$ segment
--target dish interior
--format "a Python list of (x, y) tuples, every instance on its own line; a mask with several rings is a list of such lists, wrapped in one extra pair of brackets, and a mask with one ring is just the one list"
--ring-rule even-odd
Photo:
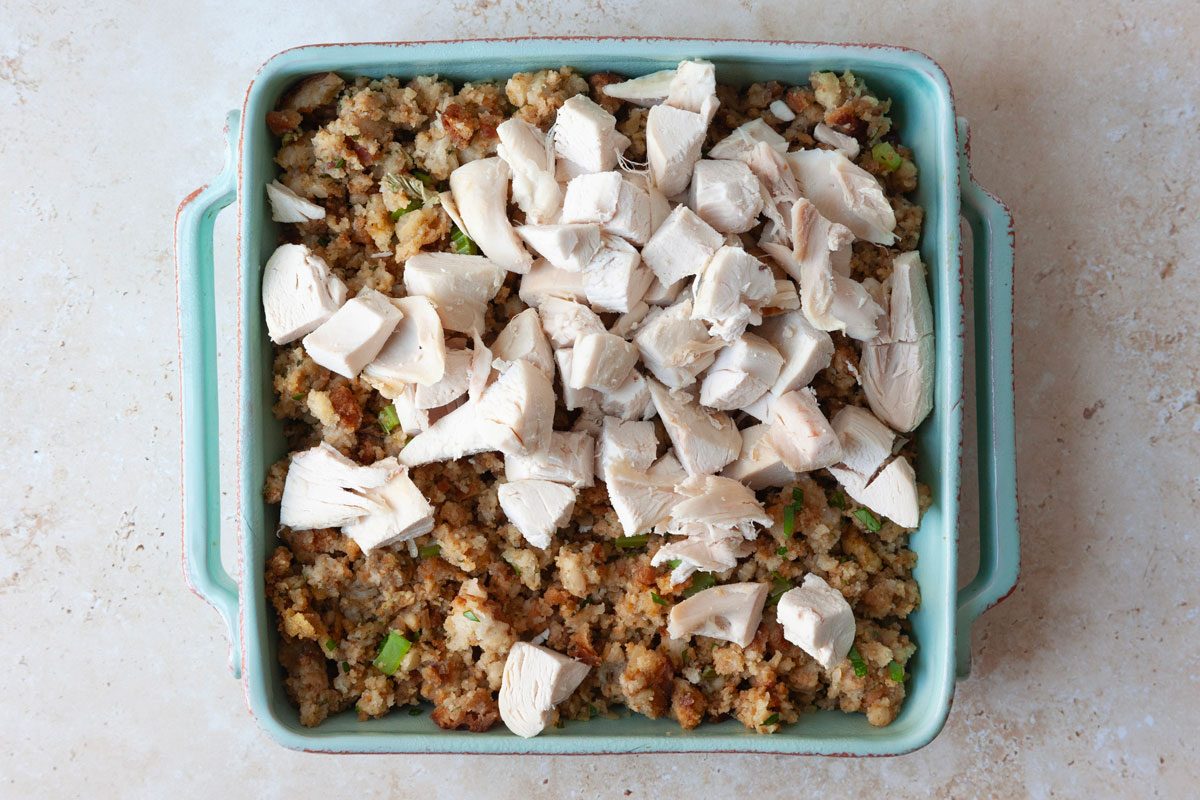
[[(615, 752), (713, 750), (811, 753), (894, 754), (922, 747), (942, 729), (953, 690), (954, 617), (956, 586), (956, 531), (961, 429), (963, 311), (960, 269), (958, 170), (953, 109), (945, 76), (929, 58), (911, 51), (850, 46), (671, 40), (531, 40), (411, 44), (316, 46), (287, 51), (268, 61), (250, 87), (242, 117), (240, 196), (241, 357), (239, 427), (242, 572), (241, 604), (247, 697), (261, 725), (286, 747), (342, 752)], [(285, 693), (276, 651), (278, 641), (262, 578), (264, 560), (274, 545), (278, 510), (263, 503), (261, 489), (269, 466), (287, 453), (280, 422), (272, 415), (272, 349), (261, 314), (261, 273), (281, 231), (271, 219), (262, 187), (278, 173), (273, 160), (276, 144), (262, 120), (284, 91), (299, 77), (332, 69), (345, 77), (438, 74), (455, 81), (503, 78), (520, 71), (571, 64), (582, 72), (614, 71), (633, 76), (671, 67), (687, 57), (714, 61), (720, 82), (741, 85), (772, 79), (804, 83), (812, 70), (854, 71), (881, 96), (893, 98), (892, 118), (904, 142), (912, 148), (922, 178), (913, 200), (926, 210), (920, 253), (929, 270), (937, 346), (934, 411), (917, 432), (919, 480), (931, 487), (933, 502), (909, 542), (919, 558), (914, 575), (921, 589), (922, 605), (910, 618), (919, 650), (911, 664), (908, 697), (898, 718), (886, 728), (872, 728), (863, 716), (820, 711), (769, 737), (752, 732), (733, 719), (683, 732), (673, 720), (634, 716), (568, 724), (526, 741), (499, 726), (483, 734), (440, 730), (429, 718), (395, 714), (361, 723), (352, 710), (330, 718), (316, 728), (304, 728)]]

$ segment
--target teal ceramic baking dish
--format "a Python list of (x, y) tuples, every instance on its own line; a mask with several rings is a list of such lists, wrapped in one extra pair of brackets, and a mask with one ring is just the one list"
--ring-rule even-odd
[[(886, 46), (708, 40), (555, 38), (445, 42), (318, 45), (287, 50), (267, 61), (250, 84), (242, 112), (228, 115), (229, 158), (220, 176), (181, 203), (176, 228), (182, 398), (183, 517), (182, 531), (185, 574), (193, 589), (217, 608), (230, 630), (232, 672), (243, 681), (250, 709), (265, 730), (285, 747), (321, 752), (600, 753), (737, 751), (803, 754), (882, 755), (911, 751), (933, 740), (947, 717), (957, 678), (969, 668), (969, 629), (974, 619), (1013, 590), (1018, 572), (1011, 349), (1013, 244), (1010, 216), (1002, 203), (976, 185), (969, 176), (966, 124), (956, 119), (946, 74), (929, 58), (914, 51)], [(715, 62), (721, 81), (740, 85), (767, 78), (803, 84), (813, 69), (852, 70), (894, 101), (894, 118), (904, 141), (914, 149), (922, 177), (918, 201), (927, 210), (920, 250), (930, 272), (937, 338), (935, 409), (918, 433), (920, 478), (932, 487), (933, 503), (910, 541), (919, 558), (915, 574), (924, 601), (911, 620), (918, 648), (904, 710), (889, 728), (872, 728), (862, 716), (822, 711), (774, 735), (757, 735), (732, 721), (683, 732), (673, 721), (631, 717), (568, 723), (531, 740), (519, 739), (500, 726), (485, 734), (443, 731), (425, 716), (396, 714), (364, 723), (348, 712), (309, 730), (286, 698), (276, 655), (276, 633), (261, 577), (266, 554), (274, 547), (275, 511), (264, 504), (261, 491), (267, 467), (286, 452), (280, 424), (272, 417), (272, 354), (260, 308), (260, 272), (280, 233), (267, 210), (263, 186), (275, 176), (274, 141), (263, 118), (289, 84), (310, 73), (334, 70), (345, 76), (436, 73), (458, 81), (500, 77), (519, 71), (570, 64), (581, 70), (644, 74), (697, 56)], [(973, 231), (975, 342), (982, 557), (977, 577), (962, 591), (956, 589), (957, 530), (963, 402), (964, 298), (959, 222), (962, 214)], [(212, 262), (215, 214), (240, 199), (237, 398), (218, 398)], [(240, 579), (235, 581), (221, 566), (217, 410), (220, 399), (237, 408), (237, 509)]]

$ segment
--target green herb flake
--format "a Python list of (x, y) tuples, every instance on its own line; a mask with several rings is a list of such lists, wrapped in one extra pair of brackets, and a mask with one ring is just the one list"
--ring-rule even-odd
[(394, 404), (389, 404), (380, 411), (378, 417), (379, 422), (385, 434), (391, 434), (393, 430), (400, 426), (398, 415)]
[(451, 229), (450, 239), (452, 250), (456, 253), (464, 255), (477, 255), (479, 250), (475, 242), (465, 233), (454, 224)]
[(645, 547), (649, 541), (649, 534), (642, 534), (640, 535), (619, 537), (613, 540), (615, 546), (623, 550), (633, 550)]
[(887, 171), (890, 172), (900, 167), (903, 160), (891, 144), (884, 142), (880, 142), (872, 147), (871, 153), (873, 160)]
[(343, 661), (339, 664), (343, 673), (348, 674), (350, 670), (350, 666), (347, 661)]
[(306, 395), (304, 392), (299, 392), (292, 394), (292, 399), (295, 401), (299, 401), (305, 399)]
[(710, 666), (710, 667), (705, 668), (701, 675), (701, 679), (705, 681), (709, 681), (714, 679), (718, 676), (714, 668)]
[(855, 517), (871, 532), (878, 532), (882, 529), (882, 524), (878, 517), (869, 510), (865, 508), (860, 507), (853, 512)]
[(856, 647), (852, 647), (849, 652), (848, 656), (856, 676), (861, 678), (866, 676), (868, 671), (868, 665), (859, 653)]
[(589, 719), (594, 718), (599, 715), (599, 709), (593, 704), (588, 704), (587, 708), (589, 713)]
[(324, 646), (326, 650), (331, 651), (335, 651), (337, 647), (337, 643), (332, 638), (325, 640)]
[(468, 610), (462, 615), (469, 620), (473, 622), (479, 622), (480, 620), (477, 614), (473, 611)]
[(846, 506), (846, 498), (843, 492), (840, 490), (833, 494), (830, 500), (830, 504), (839, 509), (845, 510)]
[(690, 597), (700, 592), (716, 585), (716, 577), (710, 573), (704, 572), (699, 572), (692, 577), (690, 586), (683, 593), (684, 597)]
[(795, 507), (791, 505), (784, 507), (783, 518), (783, 535), (787, 538), (793, 538), (795, 530)]
[(792, 496), (793, 504), (798, 508), (802, 507), (804, 502), (803, 490), (798, 487), (793, 487), (792, 492)]
[(423, 207), (423, 202), (419, 199), (413, 199), (407, 206), (397, 209), (391, 213), (391, 217), (394, 222), (399, 221), (401, 217), (407, 214), (420, 209)]
[(677, 569), (682, 563), (682, 559), (672, 559), (666, 562), (666, 564), (671, 570)]
[(781, 546), (776, 550), (776, 554), (781, 557), (785, 557), (789, 553), (787, 546)]
[(906, 677), (904, 666), (893, 660), (888, 664), (888, 674), (890, 679), (894, 682), (899, 683), (903, 683)]
[(418, 548), (418, 556), (423, 559), (436, 557), (440, 555), (440, 545), (436, 544), (430, 544)]
[(418, 169), (414, 169), (410, 171), (411, 176), (420, 181), (427, 186), (433, 184), (435, 181), (429, 173)]
[(790, 590), (793, 586), (790, 580), (775, 572), (770, 574), (772, 578), (771, 588), (768, 594), (767, 605), (772, 606), (776, 605), (783, 594)]
[(417, 717), (423, 715), (423, 709), (418, 706), (413, 706), (408, 709), (407, 714), (411, 717)]
[(762, 725), (765, 726), (771, 726), (776, 725), (779, 721), (779, 713), (773, 713), (763, 720)]
[(346, 162), (345, 158), (339, 158), (335, 163), (335, 168), (341, 169), (345, 167)]
[(412, 638), (412, 642), (416, 643), (419, 641), (422, 635), (423, 631), (419, 629), (411, 634)]
[(656, 604), (662, 606), (668, 605), (667, 601), (660, 595), (655, 591), (652, 590), (650, 593), (652, 601)]
[(388, 634), (373, 664), (382, 673), (389, 676), (393, 675), (411, 648), (412, 643), (397, 631), (391, 630)]

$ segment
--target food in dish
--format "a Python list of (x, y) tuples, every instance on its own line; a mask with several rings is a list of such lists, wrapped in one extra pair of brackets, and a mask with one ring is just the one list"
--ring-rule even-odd
[(759, 732), (772, 732), (819, 707), (862, 713), (876, 726), (893, 721), (905, 697), (905, 666), (916, 650), (904, 621), (920, 601), (905, 540), (929, 497), (916, 478), (906, 437), (932, 409), (932, 317), (917, 244), (923, 212), (909, 200), (917, 169), (891, 129), (888, 106), (851, 74), (814, 73), (808, 87), (766, 82), (739, 89), (718, 84), (712, 64), (690, 60), (649, 76), (580, 75), (567, 67), (456, 87), (433, 76), (347, 80), (332, 73), (308, 78), (284, 96), (265, 122), (280, 138), (279, 179), (263, 189), (285, 236), (263, 272), (264, 314), (275, 347), (275, 415), (283, 420), (290, 453), (270, 470), (265, 495), (281, 505), (280, 543), (267, 563), (266, 583), (278, 618), (287, 689), (307, 726), (352, 706), (363, 719), (429, 701), (438, 726), (483, 731), (502, 721), (518, 736), (536, 735), (549, 725), (629, 711), (674, 719), (685, 728), (731, 716)]

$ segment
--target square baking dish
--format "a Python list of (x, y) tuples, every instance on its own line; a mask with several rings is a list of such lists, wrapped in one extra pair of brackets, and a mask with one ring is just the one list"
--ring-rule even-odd
[[(230, 630), (232, 673), (242, 680), (251, 711), (268, 734), (288, 748), (325, 752), (531, 753), (730, 752), (859, 755), (893, 755), (923, 747), (940, 732), (950, 708), (956, 679), (969, 669), (969, 628), (974, 619), (1013, 590), (1018, 572), (1011, 351), (1013, 242), (1010, 216), (1003, 204), (973, 183), (969, 175), (966, 124), (955, 118), (949, 80), (925, 54), (888, 46), (684, 39), (547, 38), (439, 42), (312, 45), (284, 51), (267, 61), (250, 83), (242, 112), (228, 114), (228, 160), (220, 176), (182, 201), (176, 222), (182, 404), (183, 511), (182, 538), (185, 575), (195, 592), (217, 607)], [(893, 120), (913, 152), (922, 177), (916, 199), (926, 213), (920, 251), (929, 269), (936, 330), (935, 409), (917, 433), (919, 479), (930, 486), (934, 501), (911, 538), (923, 604), (910, 620), (919, 651), (910, 665), (908, 696), (900, 716), (888, 727), (872, 728), (863, 716), (831, 711), (815, 713), (773, 735), (758, 735), (732, 720), (683, 732), (674, 721), (636, 716), (567, 723), (528, 741), (500, 727), (483, 734), (441, 730), (425, 715), (393, 714), (363, 723), (347, 711), (314, 728), (304, 728), (284, 692), (273, 613), (264, 594), (263, 561), (274, 545), (278, 511), (265, 505), (261, 494), (267, 468), (286, 453), (281, 424), (272, 416), (272, 351), (261, 312), (261, 268), (277, 243), (280, 228), (270, 218), (263, 188), (275, 175), (275, 140), (265, 125), (265, 115), (293, 82), (315, 72), (336, 71), (345, 77), (436, 74), (457, 81), (507, 77), (515, 72), (570, 64), (582, 72), (609, 71), (637, 75), (673, 66), (687, 57), (714, 61), (720, 81), (739, 85), (770, 79), (805, 84), (811, 70), (852, 70), (893, 104)], [(217, 409), (218, 405), (211, 235), (216, 214), (235, 199), (240, 199), (238, 278), (237, 508), (240, 585), (221, 567)], [(957, 528), (964, 390), (964, 291), (959, 215), (971, 225), (973, 245), (981, 555), (979, 572), (967, 588), (956, 590)]]

